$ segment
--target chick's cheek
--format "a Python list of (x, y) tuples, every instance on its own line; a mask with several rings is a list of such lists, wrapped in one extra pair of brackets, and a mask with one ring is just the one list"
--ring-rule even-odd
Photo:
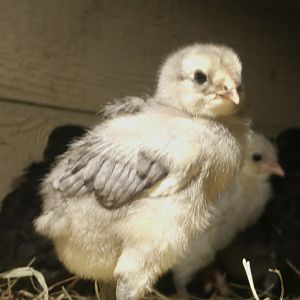
[(199, 110), (202, 106), (203, 104), (201, 100), (201, 94), (190, 93), (188, 94), (183, 94), (180, 99), (180, 103), (182, 108), (193, 114)]

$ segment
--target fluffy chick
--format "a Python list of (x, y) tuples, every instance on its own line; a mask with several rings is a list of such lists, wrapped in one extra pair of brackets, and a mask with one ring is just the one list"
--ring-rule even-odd
[(177, 291), (181, 294), (187, 294), (186, 286), (196, 272), (206, 266), (213, 261), (217, 252), (228, 245), (233, 239), (238, 232), (242, 231), (247, 227), (255, 223), (262, 213), (267, 202), (271, 197), (272, 190), (271, 185), (268, 179), (272, 175), (284, 176), (284, 173), (277, 161), (276, 151), (272, 144), (263, 136), (257, 133), (252, 133), (243, 167), (240, 173), (230, 188), (216, 202), (214, 216), (206, 230), (200, 234), (191, 244), (190, 248), (185, 258), (178, 263), (174, 268), (174, 278)]
[(71, 146), (68, 152), (62, 156), (42, 183), (43, 213), (35, 222), (37, 231), (53, 240), (60, 259), (70, 271), (83, 277), (106, 281), (117, 280), (116, 294), (117, 300), (137, 300), (150, 288), (158, 276), (173, 266), (186, 249), (189, 242), (198, 231), (204, 228), (210, 216), (209, 208), (231, 183), (241, 167), (248, 133), (248, 123), (239, 113), (241, 100), (238, 91), (241, 81), (241, 64), (236, 54), (229, 47), (197, 44), (177, 51), (167, 59), (160, 72), (158, 86), (154, 97), (141, 101), (127, 99), (125, 104), (116, 104), (107, 109), (108, 118)]

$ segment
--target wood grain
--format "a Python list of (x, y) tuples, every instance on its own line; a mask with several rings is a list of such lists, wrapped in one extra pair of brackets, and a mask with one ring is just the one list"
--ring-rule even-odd
[(275, 135), (285, 127), (299, 125), (300, 101), (298, 95), (298, 76), (300, 69), (299, 51), (300, 47), (297, 13), (292, 9), (281, 11), (259, 4), (265, 1), (228, 1), (216, 0), (206, 1), (190, 0), (186, 1), (176, 0), (133, 0), (127, 1), (105, 0), (38, 0), (24, 1), (13, 0), (0, 2), (0, 97), (15, 99), (37, 103), (89, 111), (97, 111), (103, 102), (126, 95), (139, 95), (153, 92), (158, 68), (166, 54), (180, 46), (196, 41), (224, 43), (234, 47), (241, 56), (244, 66), (244, 76), (250, 113), (254, 118), (258, 128), (269, 134)]
[(55, 126), (66, 123), (90, 124), (96, 120), (95, 113), (104, 102), (127, 95), (135, 95), (152, 94), (155, 87), (157, 70), (166, 55), (177, 48), (196, 41), (222, 43), (234, 47), (240, 55), (243, 62), (244, 77), (249, 115), (254, 118), (255, 128), (270, 136), (275, 136), (286, 127), (300, 126), (300, 117), (299, 78), (300, 68), (299, 11), (295, 0), (293, 5), (283, 5), (276, 0), (276, 6), (270, 0), (233, 0), (229, 1), (217, 0), (204, 1), (192, 0), (130, 0), (126, 1), (108, 0), (33, 0), (29, 1), (11, 0), (0, 2), (0, 150), (1, 160), (0, 179), (0, 198), (7, 192), (14, 177), (19, 175), (24, 166), (34, 160), (39, 159), (49, 132)]

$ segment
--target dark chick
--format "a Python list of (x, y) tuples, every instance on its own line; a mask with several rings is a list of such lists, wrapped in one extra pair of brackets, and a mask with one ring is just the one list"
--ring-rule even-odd
[(82, 135), (86, 130), (82, 127), (74, 125), (66, 125), (54, 129), (50, 134), (42, 162), (35, 162), (25, 168), (24, 173), (21, 177), (16, 180), (13, 190), (3, 199), (3, 203), (0, 215), (0, 238), (1, 242), (0, 253), (0, 273), (16, 267), (25, 267), (34, 257), (35, 259), (33, 266), (37, 269), (42, 272), (46, 279), (47, 283), (51, 284), (63, 278), (67, 273), (58, 260), (53, 247), (52, 242), (36, 233), (33, 226), (33, 220), (41, 213), (41, 197), (39, 193), (39, 187), (40, 183), (50, 168), (56, 157), (67, 151), (67, 145), (74, 139)]

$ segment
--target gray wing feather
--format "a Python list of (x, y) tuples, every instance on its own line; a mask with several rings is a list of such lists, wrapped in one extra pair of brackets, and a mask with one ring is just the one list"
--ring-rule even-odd
[(127, 155), (115, 145), (106, 143), (100, 139), (94, 139), (90, 138), (86, 143), (80, 142), (78, 149), (75, 143), (64, 157), (67, 159), (63, 175), (53, 183), (54, 188), (61, 191), (67, 197), (73, 197), (87, 195), (94, 193), (102, 206), (112, 209), (119, 207), (132, 200), (136, 195), (157, 182), (167, 175), (168, 171), (162, 160), (141, 151), (136, 155)]
[(114, 102), (106, 104), (102, 109), (100, 113), (104, 119), (109, 119), (113, 118), (122, 114), (133, 114), (138, 112), (142, 110), (145, 105), (147, 105), (146, 101), (144, 99), (136, 97), (126, 97), (126, 98), (119, 100), (115, 100)]

